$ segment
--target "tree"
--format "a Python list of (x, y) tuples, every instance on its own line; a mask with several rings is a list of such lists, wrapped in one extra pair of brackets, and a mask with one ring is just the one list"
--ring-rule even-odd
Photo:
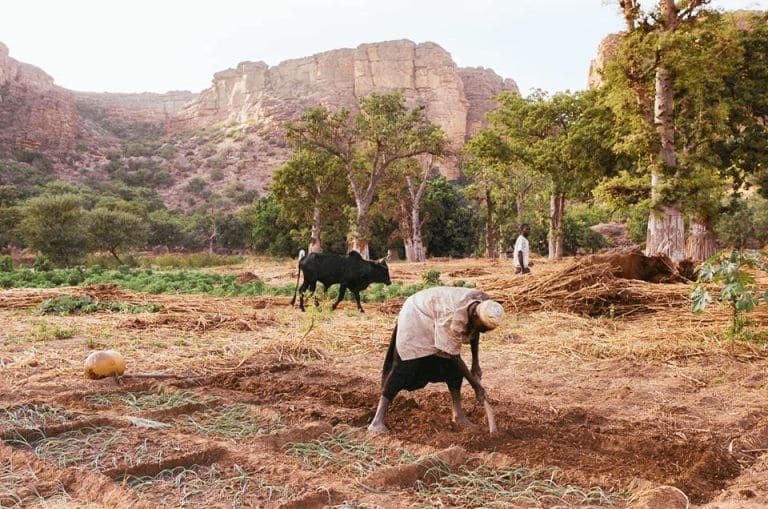
[(585, 196), (600, 178), (613, 169), (615, 162), (613, 151), (613, 117), (610, 110), (600, 105), (595, 92), (577, 93), (559, 93), (550, 98), (545, 94), (539, 92), (525, 99), (515, 94), (502, 94), (499, 98), (500, 108), (489, 114), (494, 129), (503, 139), (506, 148), (495, 150), (508, 162), (516, 161), (547, 176), (551, 182), (549, 234), (549, 259), (559, 259), (563, 256), (564, 216), (567, 198)]
[(359, 252), (364, 258), (368, 258), (369, 211), (377, 193), (379, 185), (392, 164), (400, 160), (423, 154), (441, 154), (446, 144), (442, 130), (427, 121), (423, 107), (407, 108), (402, 93), (374, 94), (360, 99), (360, 113), (353, 118), (348, 111), (343, 109), (333, 114), (325, 108), (313, 108), (305, 112), (297, 122), (288, 123), (286, 134), (288, 139), (295, 147), (324, 151), (338, 159), (349, 181), (356, 208), (355, 216), (350, 233), (351, 248)]
[(345, 206), (350, 203), (349, 187), (339, 159), (322, 150), (298, 149), (289, 161), (274, 172), (270, 188), (271, 194), (279, 206), (282, 216), (289, 221), (301, 224), (311, 223), (309, 252), (322, 252), (321, 233), (324, 224), (330, 220), (337, 221), (343, 218), (342, 212)]
[(85, 214), (81, 206), (80, 198), (72, 194), (42, 195), (28, 200), (23, 207), (23, 217), (21, 223), (21, 232), (28, 246), (40, 252), (56, 265), (65, 266), (73, 264), (81, 260), (87, 252), (87, 238)]
[(123, 263), (119, 256), (118, 252), (144, 245), (149, 235), (149, 228), (144, 219), (133, 213), (120, 210), (112, 210), (105, 207), (99, 207), (94, 209), (87, 214), (87, 231), (90, 247), (94, 250), (104, 250), (109, 252), (119, 264)]
[(474, 157), (464, 164), (464, 171), (473, 183), (469, 187), (484, 205), (485, 213), (485, 257), (490, 258), (496, 258), (498, 246), (496, 205), (498, 201), (498, 194), (508, 177), (508, 162), (513, 159), (508, 145), (495, 130), (485, 129), (480, 132), (466, 144), (467, 152)]
[(429, 256), (440, 256), (463, 257), (473, 253), (477, 245), (480, 234), (481, 221), (477, 210), (464, 194), (459, 185), (448, 181), (443, 175), (428, 181), (424, 206), (425, 224), (425, 242)]

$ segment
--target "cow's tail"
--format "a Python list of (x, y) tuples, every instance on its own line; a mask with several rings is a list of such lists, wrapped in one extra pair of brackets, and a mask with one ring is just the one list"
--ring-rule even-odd
[(393, 366), (396, 349), (397, 323), (392, 331), (390, 343), (385, 359), (382, 371), (382, 388), (383, 390), (387, 378)]
[(297, 295), (299, 285), (299, 281), (301, 274), (301, 269), (300, 264), (303, 259), (306, 255), (306, 251), (304, 249), (300, 249), (298, 257), (298, 263), (297, 278), (295, 290), (291, 303), (292, 307), (294, 305)]

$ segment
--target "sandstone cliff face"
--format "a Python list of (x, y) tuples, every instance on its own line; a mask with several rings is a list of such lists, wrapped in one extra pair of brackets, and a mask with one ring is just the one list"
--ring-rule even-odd
[(462, 68), (458, 71), (464, 85), (465, 94), (469, 104), (469, 109), (467, 115), (466, 131), (467, 135), (472, 135), (488, 124), (484, 114), (496, 108), (497, 104), (493, 98), (501, 92), (511, 92), (519, 94), (519, 90), (515, 82), (510, 79), (505, 79), (496, 74), (493, 70), (480, 67), (474, 68)]
[(165, 122), (176, 116), (185, 104), (196, 98), (197, 94), (187, 91), (171, 91), (163, 94), (155, 93), (109, 93), (73, 92), (78, 109), (99, 110), (108, 115), (128, 120), (138, 121)]
[(38, 68), (10, 58), (8, 48), (0, 42), (0, 145), (34, 149), (57, 151), (71, 149), (80, 135), (80, 127), (79, 118), (73, 94), (64, 89), (54, 85), (53, 78)]
[(423, 105), (430, 120), (442, 128), (456, 148), (483, 125), (483, 115), (496, 105), (490, 98), (504, 90), (518, 91), (513, 80), (505, 80), (486, 69), (459, 69), (447, 51), (433, 43), (416, 44), (408, 39), (371, 44), (363, 44), (354, 49), (341, 49), (283, 62), (273, 67), (261, 62), (243, 62), (236, 67), (216, 74), (211, 87), (180, 111), (175, 127), (182, 129), (206, 127), (218, 123), (251, 123), (279, 131), (284, 121), (295, 117), (308, 107), (321, 104), (332, 109), (343, 107), (355, 111), (360, 98), (375, 92), (403, 91), (409, 106)]
[(619, 44), (621, 39), (621, 34), (608, 34), (599, 44), (597, 50), (596, 58), (591, 61), (588, 73), (588, 88), (592, 89), (597, 88), (603, 83), (603, 77), (601, 72), (606, 62), (614, 58), (617, 53)]

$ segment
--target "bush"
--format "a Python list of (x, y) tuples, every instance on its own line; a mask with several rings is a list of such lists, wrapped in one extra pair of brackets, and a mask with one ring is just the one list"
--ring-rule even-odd
[(425, 287), (438, 286), (443, 284), (440, 278), (441, 273), (436, 270), (432, 269), (427, 271), (422, 274), (422, 280)]
[(9, 272), (13, 271), (14, 265), (12, 257), (8, 255), (0, 255), (0, 272)]
[(575, 255), (580, 251), (585, 251), (594, 252), (608, 246), (608, 243), (604, 237), (593, 231), (589, 227), (609, 220), (609, 213), (598, 208), (588, 206), (583, 204), (571, 206), (565, 213), (564, 220), (564, 248), (565, 254)]

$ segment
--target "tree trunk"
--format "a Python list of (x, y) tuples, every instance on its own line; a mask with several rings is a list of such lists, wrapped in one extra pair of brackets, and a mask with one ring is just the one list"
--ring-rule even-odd
[(311, 228), (311, 236), (309, 250), (310, 253), (314, 252), (318, 253), (322, 253), (323, 250), (320, 238), (321, 228), (321, 211), (319, 206), (316, 202), (313, 212), (313, 220)]
[(526, 193), (518, 193), (516, 196), (516, 208), (517, 222), (520, 223), (522, 222), (523, 214), (524, 214)]
[(114, 258), (115, 258), (119, 265), (123, 265), (123, 264), (122, 260), (118, 256), (116, 248), (114, 249), (110, 249), (109, 251)]
[[(649, 218), (646, 246), (646, 255), (666, 254), (675, 264), (685, 257), (685, 240), (682, 208), (679, 203), (662, 203), (659, 188), (664, 182), (665, 175), (676, 174), (677, 168), (675, 145), (674, 107), (674, 91), (671, 73), (662, 60), (664, 56), (659, 48), (657, 52), (657, 63), (655, 81), (654, 122), (660, 141), (660, 148), (655, 163), (652, 167), (651, 184), (651, 194), (655, 205)], [(660, 6), (662, 17), (663, 32), (673, 34), (678, 24), (678, 10), (674, 0), (660, 0)]]
[(563, 222), (566, 195), (565, 193), (553, 192), (550, 201), (550, 228), (548, 238), (549, 248), (548, 259), (553, 260), (558, 260), (562, 258), (563, 254), (564, 235)]
[(358, 210), (351, 234), (350, 250), (355, 250), (361, 255), (363, 259), (369, 259), (368, 224), (367, 209), (362, 210), (358, 206)]
[(418, 262), (424, 262), (426, 259), (421, 228), (420, 211), (420, 203), (413, 203), (413, 206), (411, 216), (411, 235), (412, 239), (413, 261)]
[(709, 225), (705, 222), (700, 220), (694, 216), (689, 217), (689, 235), (686, 243), (685, 250), (686, 258), (690, 259), (697, 263), (703, 262), (713, 256), (717, 251), (717, 247), (714, 233), (709, 229)]
[(656, 71), (654, 120), (660, 137), (660, 149), (655, 163), (652, 168), (651, 183), (652, 198), (656, 204), (649, 217), (646, 245), (646, 255), (665, 254), (674, 262), (678, 262), (684, 258), (685, 241), (682, 208), (679, 203), (660, 203), (659, 188), (663, 184), (665, 173), (670, 173), (677, 168), (675, 145), (675, 135), (673, 101), (673, 87), (670, 72), (660, 63)]
[(209, 236), (209, 242), (208, 251), (209, 255), (213, 255), (214, 251), (214, 244), (215, 240), (217, 237), (217, 229), (216, 220), (212, 219), (212, 226), (211, 232)]
[(495, 230), (493, 220), (494, 202), (492, 197), (490, 188), (486, 188), (485, 193), (487, 213), (486, 222), (486, 252), (485, 254), (487, 258), (497, 258)]

